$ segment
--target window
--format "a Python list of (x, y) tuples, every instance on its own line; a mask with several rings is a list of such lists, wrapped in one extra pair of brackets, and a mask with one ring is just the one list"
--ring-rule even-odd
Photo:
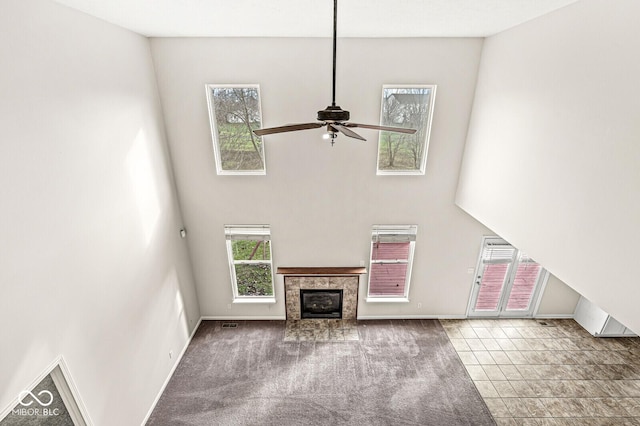
[(273, 280), (270, 232), (269, 226), (263, 225), (237, 226), (229, 225), (225, 227), (226, 240), (233, 290), (234, 302), (256, 302), (275, 303), (273, 284)]
[(527, 255), (499, 237), (485, 237), (482, 244), (482, 248), (474, 282), (474, 288), (472, 292), (469, 313), (472, 316), (531, 316), (540, 292), (541, 285), (546, 275), (546, 271), (536, 262)]
[(394, 132), (381, 131), (379, 136), (377, 169), (379, 175), (418, 174), (424, 174), (425, 170), (428, 146), (436, 87), (435, 85), (404, 86), (392, 86), (384, 85), (382, 95), (381, 125), (417, 129), (416, 133), (412, 135)]
[(408, 301), (409, 286), (417, 228), (415, 225), (389, 226), (377, 225), (373, 228), (372, 235), (368, 295), (367, 302), (377, 302)]
[(261, 127), (261, 115), (259, 85), (221, 85), (207, 84), (206, 87), (211, 129), (217, 170), (217, 174), (266, 174), (262, 138), (255, 135), (252, 131)]

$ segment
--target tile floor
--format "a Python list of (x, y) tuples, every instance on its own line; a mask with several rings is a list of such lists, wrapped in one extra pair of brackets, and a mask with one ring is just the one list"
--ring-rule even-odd
[(285, 326), (284, 341), (358, 341), (359, 337), (356, 324), (356, 320), (342, 319), (305, 319), (303, 320), (287, 320)]
[(487, 320), (476, 319), (472, 320), (444, 320), (440, 321), (476, 386), (499, 425), (640, 425), (640, 338), (594, 338), (573, 320), (544, 320), (512, 319)]

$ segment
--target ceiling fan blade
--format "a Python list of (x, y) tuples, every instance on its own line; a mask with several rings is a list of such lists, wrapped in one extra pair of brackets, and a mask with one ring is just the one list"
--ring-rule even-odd
[(415, 134), (417, 130), (416, 129), (396, 127), (386, 126), (372, 125), (356, 123), (343, 123), (343, 126), (365, 128), (378, 130), (385, 131), (396, 132), (410, 134)]
[(253, 130), (253, 133), (259, 136), (271, 134), (289, 132), (301, 130), (312, 129), (323, 127), (326, 123), (316, 122), (312, 123), (295, 124), (282, 126), (269, 128), (265, 128)]
[(346, 136), (364, 141), (366, 141), (366, 139), (343, 125), (335, 123), (332, 123), (331, 126), (332, 127), (341, 132)]

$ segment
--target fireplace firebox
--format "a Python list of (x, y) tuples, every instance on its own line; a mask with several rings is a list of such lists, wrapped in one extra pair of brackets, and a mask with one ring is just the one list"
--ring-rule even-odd
[(317, 319), (321, 318), (338, 319), (342, 319), (342, 309), (343, 289), (300, 289), (300, 297), (301, 319)]

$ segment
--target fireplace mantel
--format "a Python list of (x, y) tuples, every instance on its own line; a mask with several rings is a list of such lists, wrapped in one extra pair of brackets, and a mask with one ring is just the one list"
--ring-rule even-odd
[(347, 275), (357, 275), (366, 274), (367, 272), (365, 267), (277, 267), (277, 274), (284, 275), (308, 276)]

